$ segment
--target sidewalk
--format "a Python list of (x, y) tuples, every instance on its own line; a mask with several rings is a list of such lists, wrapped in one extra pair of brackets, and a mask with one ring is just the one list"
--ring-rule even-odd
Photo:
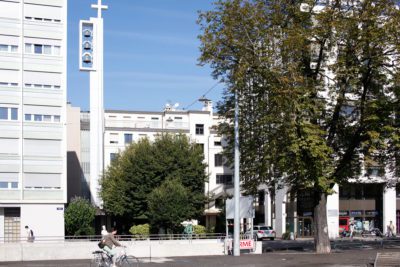
[[(239, 257), (229, 256), (184, 257), (151, 259), (151, 263), (148, 259), (141, 259), (140, 267), (229, 267), (266, 267), (270, 266), (295, 267), (302, 266), (315, 267), (319, 266), (330, 267), (353, 267), (357, 266), (369, 267), (373, 266), (376, 254), (383, 250), (350, 250), (342, 252), (325, 255), (318, 255), (314, 253), (301, 252), (299, 253), (294, 252), (282, 253), (268, 253), (260, 255), (254, 255), (244, 254)], [(0, 263), (1, 267), (66, 267), (88, 267), (91, 261), (85, 260), (81, 261), (65, 261), (43, 262), (28, 262)], [(399, 253), (400, 249), (390, 250), (386, 249), (384, 252), (394, 251)]]

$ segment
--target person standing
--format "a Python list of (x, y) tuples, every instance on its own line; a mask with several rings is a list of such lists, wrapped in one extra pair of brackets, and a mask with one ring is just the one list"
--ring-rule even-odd
[(388, 237), (395, 237), (395, 227), (393, 223), (392, 222), (391, 220), (390, 223), (388, 226)]
[(351, 222), (349, 226), (350, 236), (351, 240), (353, 238), (354, 234), (354, 230), (355, 226), (353, 222)]
[(30, 243), (34, 242), (35, 237), (33, 232), (34, 231), (30, 229), (29, 226), (26, 225), (25, 228), (27, 238), (27, 242), (32, 242)]

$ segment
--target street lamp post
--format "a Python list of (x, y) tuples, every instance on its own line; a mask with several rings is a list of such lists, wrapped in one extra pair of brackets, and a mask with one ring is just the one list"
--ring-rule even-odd
[(239, 174), (240, 170), (239, 163), (240, 165), (239, 138), (239, 100), (238, 91), (236, 88), (235, 95), (235, 109), (234, 132), (234, 256), (240, 256), (240, 213), (239, 215), (240, 209), (240, 181)]

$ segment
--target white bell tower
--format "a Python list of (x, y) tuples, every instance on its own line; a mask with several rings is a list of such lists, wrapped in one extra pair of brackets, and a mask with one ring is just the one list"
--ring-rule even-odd
[(104, 106), (103, 93), (104, 89), (103, 58), (103, 25), (102, 10), (108, 9), (108, 6), (103, 5), (101, 0), (98, 0), (98, 3), (90, 6), (97, 10), (97, 18), (92, 18), (88, 21), (80, 20), (80, 55), (79, 53), (80, 70), (90, 72), (90, 184), (91, 200), (94, 205), (101, 207), (102, 203), (99, 194), (99, 179), (103, 176), (104, 165), (103, 161), (104, 157)]

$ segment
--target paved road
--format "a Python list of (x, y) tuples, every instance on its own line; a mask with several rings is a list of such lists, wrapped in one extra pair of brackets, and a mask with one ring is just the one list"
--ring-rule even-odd
[[(328, 255), (318, 255), (314, 253), (302, 252), (278, 252), (265, 253), (261, 255), (241, 255), (240, 257), (228, 256), (189, 257), (152, 259), (151, 263), (148, 259), (141, 259), (140, 267), (229, 267), (266, 267), (271, 266), (294, 267), (302, 266), (315, 267), (319, 266), (330, 267), (368, 267), (372, 266), (377, 253), (382, 250), (363, 249), (365, 250), (350, 250), (332, 253)], [(9, 267), (88, 267), (90, 264), (88, 260), (80, 261), (64, 261), (42, 262), (26, 262), (0, 263), (0, 266)], [(384, 252), (391, 251), (400, 252), (400, 249), (392, 250), (385, 249)]]
[[(226, 266), (233, 267), (253, 267), (276, 266), (282, 266), (286, 267), (293, 266), (325, 266), (329, 267), (350, 266), (372, 266), (377, 252), (382, 251), (386, 252), (391, 251), (400, 252), (400, 239), (396, 240), (385, 240), (381, 244), (381, 240), (369, 239), (356, 239), (352, 240), (346, 239), (332, 243), (332, 248), (336, 245), (333, 253), (328, 255), (318, 255), (313, 252), (313, 240), (304, 240), (286, 241), (282, 240), (268, 241), (263, 241), (263, 255), (253, 255), (243, 254), (239, 257), (227, 256), (189, 257), (184, 257), (149, 259), (141, 259), (140, 266), (147, 267), (222, 267)], [(68, 261), (26, 262), (0, 262), (0, 267), (85, 267), (90, 266), (90, 260), (80, 260), (76, 261), (70, 260)]]

